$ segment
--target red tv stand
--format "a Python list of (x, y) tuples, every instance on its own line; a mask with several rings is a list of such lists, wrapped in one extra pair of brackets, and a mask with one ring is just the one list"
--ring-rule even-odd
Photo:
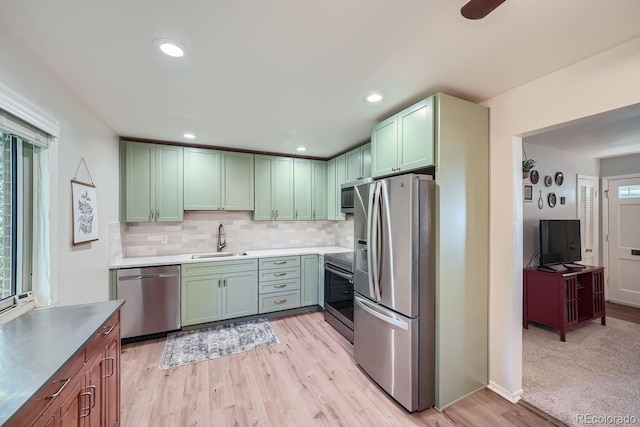
[(604, 267), (594, 266), (587, 266), (580, 270), (570, 269), (559, 272), (541, 271), (536, 268), (526, 268), (523, 275), (524, 295), (523, 320), (524, 328), (528, 329), (529, 321), (559, 329), (561, 341), (566, 342), (566, 330), (589, 322), (600, 317), (602, 325), (606, 325), (604, 293)]

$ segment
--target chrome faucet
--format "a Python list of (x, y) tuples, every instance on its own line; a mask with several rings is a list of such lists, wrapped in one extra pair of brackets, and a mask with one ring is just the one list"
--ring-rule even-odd
[(224, 228), (222, 224), (219, 225), (218, 233), (218, 237), (217, 252), (221, 252), (222, 249), (226, 247), (226, 239), (222, 240), (222, 236), (225, 236), (225, 233)]

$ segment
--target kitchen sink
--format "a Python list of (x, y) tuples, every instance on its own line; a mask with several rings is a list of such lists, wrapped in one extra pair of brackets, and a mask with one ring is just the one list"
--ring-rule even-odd
[(248, 254), (245, 252), (216, 252), (218, 253), (197, 254), (193, 254), (190, 259), (202, 259), (213, 258), (230, 257), (234, 257), (245, 256)]

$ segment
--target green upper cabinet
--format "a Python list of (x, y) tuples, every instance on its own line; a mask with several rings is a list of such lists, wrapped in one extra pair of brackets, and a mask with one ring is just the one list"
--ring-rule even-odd
[(254, 209), (254, 155), (249, 153), (222, 152), (221, 163), (221, 193), (222, 207), (224, 210), (245, 211), (250, 211)]
[(353, 149), (345, 154), (346, 168), (346, 182), (349, 182), (369, 177), (371, 176), (371, 144), (368, 143), (360, 147)]
[(246, 153), (239, 153), (197, 148), (185, 148), (184, 165), (185, 174), (184, 181), (184, 210), (254, 210), (254, 155)]
[(122, 171), (124, 173), (123, 216), (125, 222), (181, 221), (183, 217), (183, 147), (127, 141), (121, 141), (121, 148), (124, 167)]
[(294, 220), (294, 171), (292, 158), (257, 155), (255, 157), (255, 197), (254, 220)]
[(378, 177), (393, 174), (399, 172), (405, 172), (429, 166), (434, 164), (434, 97), (432, 96), (381, 122), (372, 129), (372, 168), (371, 172), (373, 177)]
[(340, 202), (341, 192), (341, 185), (346, 182), (346, 156), (344, 154), (332, 159), (327, 162), (327, 220), (344, 220), (346, 219), (345, 215), (341, 213), (341, 206)]
[(220, 159), (221, 155), (221, 151), (195, 148), (184, 148), (184, 210), (215, 210), (220, 209), (221, 205), (220, 200)]
[(342, 154), (336, 158), (336, 207), (335, 220), (346, 220), (346, 215), (341, 212), (341, 185), (347, 182), (346, 175), (346, 155)]
[(327, 161), (327, 205), (327, 220), (336, 220), (336, 215), (337, 191), (338, 191), (336, 181), (336, 159), (334, 158)]
[(296, 158), (294, 161), (294, 188), (295, 220), (327, 220), (327, 171), (326, 162)]
[(311, 165), (312, 173), (312, 220), (328, 220), (327, 199), (327, 161), (312, 161)]

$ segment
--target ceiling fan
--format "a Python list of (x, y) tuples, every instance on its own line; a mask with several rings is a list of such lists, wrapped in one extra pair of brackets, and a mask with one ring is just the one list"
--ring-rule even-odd
[(503, 3), (506, 0), (469, 0), (461, 9), (461, 13), (465, 18), (473, 20), (477, 20), (482, 19)]

